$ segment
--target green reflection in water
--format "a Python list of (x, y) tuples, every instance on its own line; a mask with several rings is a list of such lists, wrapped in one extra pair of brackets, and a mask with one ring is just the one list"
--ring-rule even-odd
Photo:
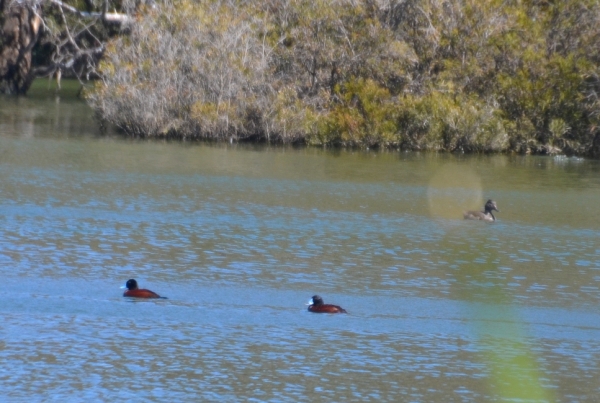
[[(540, 372), (536, 357), (527, 346), (523, 329), (519, 326), (522, 322), (513, 308), (512, 299), (506, 292), (506, 280), (497, 274), (500, 267), (510, 267), (510, 262), (502, 263), (495, 245), (493, 223), (475, 221), (464, 223), (473, 225), (473, 235), (470, 244), (452, 242), (453, 238), (464, 237), (464, 234), (457, 234), (458, 229), (449, 231), (443, 244), (451, 256), (462, 256), (459, 264), (452, 268), (457, 281), (454, 293), (459, 299), (471, 302), (472, 311), (470, 316), (484, 356), (483, 358), (491, 373), (490, 387), (494, 395), (505, 401), (554, 401), (547, 390), (542, 387)], [(461, 215), (461, 206), (464, 210), (475, 209), (475, 205), (483, 206), (484, 200), (493, 195), (485, 195), (481, 178), (471, 167), (454, 164), (442, 164), (431, 178), (428, 190), (428, 199), (431, 216), (441, 218), (457, 217)], [(463, 225), (459, 230), (465, 230)], [(467, 225), (467, 230), (472, 229)]]

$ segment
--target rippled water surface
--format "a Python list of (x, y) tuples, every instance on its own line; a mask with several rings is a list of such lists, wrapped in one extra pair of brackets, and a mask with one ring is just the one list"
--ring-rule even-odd
[[(99, 133), (89, 111), (79, 100), (37, 97), (0, 100), (0, 389), (5, 401), (83, 401), (258, 401), (541, 402), (597, 402), (600, 395), (600, 220), (600, 163), (572, 158), (497, 156), (466, 156), (401, 153), (354, 152), (133, 141)], [(480, 208), (488, 197), (497, 200), (500, 211), (494, 224), (462, 220), (462, 210)], [(139, 301), (123, 298), (121, 287), (129, 277), (164, 296), (167, 300)], [(314, 293), (349, 310), (349, 315), (315, 315), (307, 312), (304, 304)]]

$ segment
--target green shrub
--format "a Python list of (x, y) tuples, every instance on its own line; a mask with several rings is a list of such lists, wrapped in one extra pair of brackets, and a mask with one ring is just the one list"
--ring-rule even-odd
[(102, 82), (87, 96), (100, 117), (134, 135), (172, 136), (202, 138), (289, 142), (326, 146), (371, 147), (480, 152), (586, 153), (600, 134), (600, 55), (597, 44), (600, 39), (600, 28), (594, 16), (600, 14), (600, 3), (593, 0), (562, 2), (535, 2), (407, 0), (378, 3), (366, 0), (272, 0), (263, 3), (237, 0), (163, 1), (160, 9), (141, 16), (129, 37), (122, 37), (107, 45), (106, 58), (100, 67)]
[(351, 80), (343, 85), (337, 86), (327, 111), (318, 122), (318, 132), (309, 138), (309, 142), (313, 144), (327, 144), (347, 146), (376, 147), (386, 147), (398, 145), (396, 120), (397, 110), (387, 89), (380, 86), (373, 81), (360, 78)]

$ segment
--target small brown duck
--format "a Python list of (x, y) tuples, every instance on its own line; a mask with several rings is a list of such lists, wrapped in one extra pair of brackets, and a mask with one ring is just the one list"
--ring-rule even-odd
[(484, 211), (468, 211), (464, 213), (464, 219), (475, 220), (481, 220), (485, 221), (492, 222), (496, 220), (494, 215), (493, 215), (492, 211), (500, 212), (497, 207), (496, 202), (490, 199), (486, 203), (484, 207)]
[(120, 288), (127, 288), (123, 295), (124, 297), (143, 298), (157, 298), (166, 299), (166, 297), (162, 297), (156, 293), (152, 291), (145, 289), (139, 289), (136, 279), (129, 279), (126, 283), (126, 285)]
[(324, 304), (323, 300), (319, 295), (315, 295), (309, 300), (308, 304), (308, 311), (315, 313), (347, 313), (347, 311), (339, 306), (330, 304)]

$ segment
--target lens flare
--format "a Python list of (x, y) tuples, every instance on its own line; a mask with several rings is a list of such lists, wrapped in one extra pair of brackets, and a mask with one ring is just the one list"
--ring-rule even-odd
[(483, 206), (483, 195), (481, 178), (470, 168), (454, 164), (446, 164), (441, 166), (431, 179), (428, 186), (427, 195), (430, 213), (432, 217), (450, 219), (455, 218), (462, 218), (463, 211), (480, 208)]

